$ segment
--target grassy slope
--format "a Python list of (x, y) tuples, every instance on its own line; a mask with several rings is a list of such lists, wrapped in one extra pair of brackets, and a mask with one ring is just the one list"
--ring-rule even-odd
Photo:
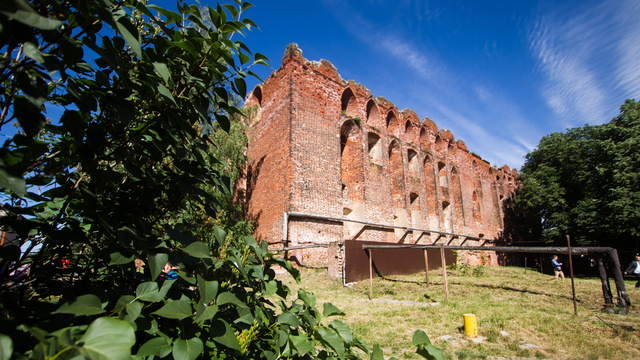
[[(349, 324), (356, 334), (371, 344), (379, 343), (387, 356), (415, 359), (419, 358), (410, 345), (412, 332), (420, 328), (428, 334), (434, 344), (444, 350), (448, 359), (519, 357), (561, 359), (640, 359), (640, 290), (633, 289), (634, 281), (626, 281), (633, 305), (630, 315), (608, 315), (600, 312), (603, 303), (600, 282), (593, 278), (576, 278), (576, 290), (578, 302), (578, 317), (574, 316), (571, 293), (571, 281), (547, 281), (551, 277), (532, 270), (525, 271), (521, 268), (499, 267), (486, 267), (482, 276), (465, 275), (458, 270), (448, 271), (449, 302), (444, 301), (443, 277), (440, 270), (430, 272), (431, 287), (427, 288), (423, 274), (374, 279), (374, 301), (368, 301), (369, 280), (346, 287), (329, 277), (324, 269), (302, 269), (301, 287), (315, 294), (320, 307), (323, 302), (331, 302), (347, 313), (341, 320)], [(488, 338), (485, 344), (479, 345), (465, 340), (460, 328), (466, 313), (476, 313), (480, 335)], [(422, 303), (439, 302), (437, 306), (406, 305), (389, 303), (383, 300), (410, 300)], [(453, 335), (452, 341), (436, 341), (442, 335)], [(522, 342), (539, 346), (534, 349), (521, 349)], [(286, 281), (296, 292), (298, 286), (288, 277)], [(611, 324), (618, 324), (612, 329), (595, 316)], [(509, 332), (509, 337), (500, 336), (499, 331)]]

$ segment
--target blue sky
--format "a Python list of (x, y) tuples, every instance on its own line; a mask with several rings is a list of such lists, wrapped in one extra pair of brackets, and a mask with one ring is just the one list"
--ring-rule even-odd
[[(606, 123), (619, 113), (619, 106), (628, 98), (640, 98), (640, 0), (599, 1), (508, 1), (324, 0), (249, 0), (255, 5), (244, 14), (255, 21), (260, 28), (248, 33), (245, 43), (254, 51), (263, 53), (272, 60), (271, 67), (253, 68), (264, 79), (279, 66), (287, 44), (297, 43), (308, 60), (326, 59), (335, 65), (344, 80), (354, 80), (368, 88), (374, 96), (381, 96), (393, 102), (400, 109), (411, 108), (422, 119), (429, 116), (441, 129), (449, 129), (473, 151), (493, 165), (520, 168), (526, 154), (534, 149), (543, 135), (573, 127)], [(176, 0), (148, 0), (154, 4), (175, 9)], [(16, 131), (7, 125), (2, 132), (3, 139)], [(251, 80), (248, 88), (253, 88), (259, 81)], [(209, 0), (200, 0), (205, 6)]]
[[(619, 106), (628, 98), (640, 98), (640, 1), (447, 1), (379, 0), (361, 1), (315, 0), (296, 1), (252, 0), (255, 6), (244, 13), (261, 28), (250, 33), (244, 41), (251, 49), (269, 56), (274, 70), (279, 67), (286, 45), (295, 41), (309, 60), (327, 59), (335, 65), (343, 79), (354, 80), (368, 88), (376, 96), (381, 96), (393, 102), (400, 109), (411, 108), (422, 118), (431, 117), (439, 127), (451, 130), (455, 137), (464, 140), (469, 149), (494, 165), (506, 164), (518, 169), (524, 163), (524, 155), (534, 149), (543, 135), (573, 127), (607, 122), (619, 113)], [(272, 69), (262, 68), (257, 72), (265, 79)]]

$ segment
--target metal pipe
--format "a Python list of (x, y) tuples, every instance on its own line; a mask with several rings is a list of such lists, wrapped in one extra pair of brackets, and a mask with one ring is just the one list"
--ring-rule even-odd
[(328, 244), (313, 244), (315, 245), (298, 246), (290, 247), (286, 247), (281, 249), (277, 249), (274, 251), (286, 251), (302, 249), (313, 248), (320, 247), (327, 248), (328, 246)]
[(567, 243), (570, 269), (571, 281), (572, 290), (573, 298), (574, 314), (577, 315), (577, 306), (575, 289), (574, 276), (572, 259), (571, 248), (570, 237), (571, 236), (567, 235)]
[(335, 221), (340, 222), (350, 222), (373, 226), (381, 228), (394, 229), (403, 229), (407, 231), (418, 231), (428, 233), (434, 233), (444, 235), (448, 235), (456, 237), (462, 236), (472, 240), (481, 241), (479, 240), (490, 241), (498, 241), (494, 239), (489, 240), (476, 236), (466, 235), (426, 229), (384, 224), (352, 219), (334, 217), (322, 215), (310, 214), (288, 211), (290, 212), (285, 212), (291, 217), (303, 217), (312, 218)]
[[(569, 253), (568, 247), (524, 247), (484, 246), (445, 246), (443, 248), (453, 250), (462, 250), (483, 251), (481, 250), (500, 252), (531, 253)], [(430, 249), (439, 249), (441, 245), (400, 245), (394, 244), (392, 245), (363, 245), (362, 249), (394, 249), (407, 248)], [(576, 255), (590, 255), (602, 253), (609, 253), (610, 251), (615, 249), (608, 247), (571, 247), (571, 254)]]

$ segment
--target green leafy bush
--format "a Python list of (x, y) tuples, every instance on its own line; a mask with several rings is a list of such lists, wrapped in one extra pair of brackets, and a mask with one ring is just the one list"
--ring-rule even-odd
[[(265, 56), (251, 51), (233, 35), (244, 33), (256, 24), (241, 15), (252, 5), (243, 1), (207, 8), (206, 16), (197, 6), (178, 2), (178, 13), (136, 0), (8, 0), (0, 3), (0, 48), (6, 55), (0, 59), (0, 127), (16, 122), (20, 131), (0, 149), (0, 180), (4, 204), (0, 225), (5, 233), (15, 235), (0, 251), (0, 359), (147, 359), (172, 357), (177, 360), (248, 358), (358, 358), (362, 353), (382, 360), (380, 348), (372, 350), (339, 320), (324, 324), (322, 318), (341, 314), (332, 304), (324, 304), (320, 312), (312, 295), (301, 289), (292, 303), (285, 302), (291, 291), (275, 278), (274, 266), (284, 267), (297, 279), (298, 271), (247, 236), (238, 247), (228, 243), (229, 233), (214, 224), (209, 234), (203, 234), (181, 215), (194, 205), (214, 219), (222, 206), (209, 189), (229, 194), (231, 181), (215, 164), (222, 163), (210, 154), (211, 137), (201, 129), (206, 126), (230, 130), (229, 116), (242, 115), (231, 94), (244, 97), (251, 66), (265, 64)], [(441, 359), (424, 334), (416, 344), (421, 354)], [(282, 299), (274, 304), (265, 297), (277, 294)], [(167, 264), (178, 266), (169, 273)]]

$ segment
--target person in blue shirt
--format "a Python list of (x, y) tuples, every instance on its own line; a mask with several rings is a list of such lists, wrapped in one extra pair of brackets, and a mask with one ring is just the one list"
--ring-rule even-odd
[(635, 288), (640, 288), (640, 254), (636, 254), (635, 259), (635, 261), (631, 262), (627, 269), (625, 270), (624, 274), (631, 274), (635, 275), (638, 280), (637, 284), (636, 282)]
[(565, 277), (562, 270), (562, 263), (558, 263), (558, 257), (557, 255), (553, 255), (551, 260), (555, 275), (554, 278), (553, 278), (549, 280), (554, 280), (558, 278), (560, 276), (564, 282)]

